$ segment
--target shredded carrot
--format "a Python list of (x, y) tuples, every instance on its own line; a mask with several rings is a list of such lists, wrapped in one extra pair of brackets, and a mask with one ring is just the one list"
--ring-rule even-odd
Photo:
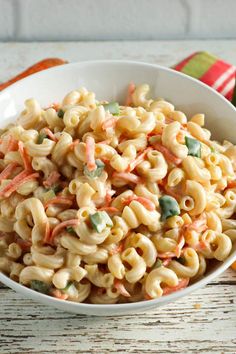
[(47, 222), (45, 226), (45, 233), (43, 241), (43, 243), (50, 243), (50, 239), (51, 231), (49, 222)]
[(60, 173), (56, 171), (52, 171), (48, 177), (44, 182), (43, 180), (43, 185), (47, 188), (48, 188), (54, 185), (60, 178)]
[(135, 160), (131, 161), (127, 169), (126, 168), (126, 172), (130, 172), (134, 170), (137, 166), (138, 165), (145, 159), (147, 153), (152, 150), (152, 147), (149, 147), (146, 149), (135, 158)]
[(179, 158), (178, 158), (167, 149), (169, 148), (167, 148), (161, 144), (155, 143), (154, 146), (155, 149), (161, 152), (164, 156), (166, 160), (176, 165), (178, 165), (183, 161)]
[(172, 259), (173, 258), (167, 258), (163, 260), (162, 265), (164, 266), (168, 266)]
[(68, 220), (64, 221), (61, 223), (55, 226), (55, 227), (52, 232), (50, 239), (50, 242), (52, 242), (57, 235), (65, 228), (71, 226), (77, 226), (79, 221), (78, 219), (70, 219), (72, 220)]
[(69, 150), (73, 151), (76, 146), (81, 142), (79, 141), (81, 140), (77, 139), (75, 140), (70, 144), (69, 149)]
[(68, 299), (69, 296), (67, 294), (63, 293), (58, 289), (53, 289), (52, 291), (51, 289), (51, 294), (52, 296), (62, 300), (64, 300)]
[(27, 170), (23, 171), (18, 175), (0, 191), (0, 197), (8, 197), (14, 192), (15, 192), (18, 187), (24, 183), (29, 181), (29, 180), (38, 178), (39, 176), (39, 174), (37, 173), (29, 174), (29, 171), (25, 171)]
[(14, 170), (17, 165), (18, 167), (18, 163), (14, 162), (13, 162), (9, 164), (5, 167), (5, 168), (0, 174), (0, 183), (3, 180), (8, 178)]
[(56, 142), (59, 140), (55, 137), (54, 133), (48, 128), (46, 126), (43, 130), (48, 137), (52, 140)]
[(123, 251), (124, 247), (124, 242), (122, 242), (114, 248), (109, 251), (109, 254), (112, 255), (119, 253), (121, 253)]
[(6, 152), (17, 151), (18, 149), (18, 141), (11, 136), (9, 136), (7, 150)]
[(89, 171), (91, 171), (95, 170), (97, 166), (96, 167), (95, 158), (95, 141), (93, 137), (89, 136), (87, 136), (86, 141), (86, 155), (87, 167)]
[(234, 262), (231, 266), (232, 269), (236, 271), (236, 262)]
[(112, 201), (112, 196), (117, 192), (114, 190), (107, 190), (106, 194), (105, 199), (104, 207), (109, 207)]
[(128, 87), (127, 97), (126, 98), (125, 102), (125, 106), (130, 106), (132, 103), (132, 94), (133, 94), (135, 90), (135, 86), (133, 82), (131, 82)]
[(176, 257), (176, 253), (174, 252), (164, 252), (162, 253), (158, 253), (157, 257), (163, 259), (171, 259), (175, 257)]
[(146, 300), (153, 300), (153, 299), (149, 294), (145, 293), (144, 298)]
[(32, 246), (32, 245), (31, 241), (26, 240), (19, 238), (17, 238), (15, 242), (18, 244), (23, 251), (29, 251), (31, 246)]
[(116, 117), (110, 116), (112, 117), (108, 119), (102, 123), (102, 130), (105, 130), (109, 128), (114, 128), (117, 122), (118, 118)]
[(52, 108), (56, 110), (57, 112), (60, 108), (60, 103), (55, 103), (57, 102), (53, 103), (48, 107), (51, 108)]
[(99, 211), (105, 211), (109, 213), (115, 213), (120, 212), (119, 209), (118, 209), (114, 207), (108, 207), (110, 206), (106, 207), (107, 206), (98, 208)]
[(236, 180), (232, 180), (234, 181), (230, 181), (227, 186), (226, 188), (235, 188), (236, 186)]
[(121, 172), (117, 173), (119, 172), (114, 172), (112, 176), (114, 178), (120, 179), (128, 182), (131, 182), (136, 184), (141, 183), (141, 179), (140, 177), (136, 175), (131, 173)]
[(185, 133), (181, 130), (180, 129), (179, 133), (178, 133), (176, 138), (179, 143), (183, 143), (184, 145), (185, 141)]
[(190, 224), (184, 226), (188, 231), (192, 230), (200, 232), (202, 232), (206, 230), (208, 228), (206, 222), (207, 224), (207, 219), (205, 214), (202, 214), (202, 215)]
[(119, 291), (121, 295), (125, 297), (129, 297), (131, 296), (129, 292), (126, 289), (122, 281), (118, 279), (115, 279), (114, 282), (114, 287)]
[(127, 198), (122, 201), (123, 204), (128, 205), (134, 200), (137, 201), (144, 206), (147, 210), (151, 211), (155, 210), (155, 204), (150, 200), (144, 197), (139, 197), (134, 195)]
[(51, 199), (46, 202), (44, 206), (46, 210), (50, 205), (58, 204), (70, 206), (73, 204), (73, 200), (70, 199), (70, 198), (58, 196), (56, 197)]
[(167, 295), (182, 289), (186, 288), (189, 282), (189, 278), (184, 278), (186, 279), (181, 279), (178, 284), (178, 285), (174, 287), (170, 287), (168, 286), (163, 289), (163, 295)]
[(26, 150), (24, 147), (23, 142), (19, 141), (18, 143), (19, 149), (20, 154), (23, 161), (24, 166), (25, 170), (30, 171), (32, 171), (31, 160), (31, 159)]

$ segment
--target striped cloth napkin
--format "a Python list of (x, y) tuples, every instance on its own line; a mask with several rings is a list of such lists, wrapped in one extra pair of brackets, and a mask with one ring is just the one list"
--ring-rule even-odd
[(236, 99), (234, 93), (236, 68), (232, 65), (226, 62), (207, 52), (196, 52), (189, 56), (179, 63), (172, 68), (176, 70), (198, 79), (211, 87), (216, 90), (226, 98), (231, 101), (233, 100), (236, 105)]

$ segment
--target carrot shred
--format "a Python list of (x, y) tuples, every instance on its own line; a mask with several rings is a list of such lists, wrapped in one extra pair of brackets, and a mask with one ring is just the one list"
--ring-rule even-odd
[(54, 239), (61, 231), (62, 230), (67, 227), (72, 226), (76, 226), (78, 224), (79, 220), (77, 219), (70, 219), (72, 220), (68, 220), (64, 221), (61, 223), (57, 225), (56, 225), (51, 234), (50, 241), (51, 243)]
[(185, 244), (185, 239), (183, 234), (181, 234), (179, 238), (179, 240), (175, 250), (176, 257), (178, 257), (179, 258), (181, 254), (181, 251)]
[(114, 282), (114, 286), (120, 293), (122, 295), (125, 297), (129, 297), (131, 296), (129, 292), (126, 289), (122, 281), (118, 279), (115, 279)]
[(144, 298), (146, 300), (153, 300), (153, 299), (149, 294), (145, 293)]
[(152, 147), (149, 147), (146, 149), (141, 153), (132, 161), (130, 163), (127, 169), (126, 168), (126, 172), (130, 172), (134, 170), (137, 166), (139, 164), (145, 159), (147, 153), (153, 149)]
[(114, 178), (120, 179), (125, 181), (134, 183), (136, 184), (141, 183), (141, 178), (138, 176), (134, 174), (125, 172), (114, 172), (112, 176)]
[(102, 123), (102, 130), (105, 130), (109, 128), (114, 128), (117, 122), (118, 118), (116, 117), (110, 116), (112, 117), (108, 119)]
[(51, 290), (51, 295), (54, 297), (58, 299), (64, 300), (68, 299), (69, 295), (68, 297), (68, 294), (63, 293), (58, 289), (55, 289)]
[(8, 197), (14, 192), (15, 192), (18, 187), (24, 183), (29, 181), (29, 180), (38, 178), (39, 176), (39, 174), (37, 173), (29, 174), (29, 171), (25, 170), (26, 171), (23, 171), (18, 175), (0, 191), (0, 197)]
[(47, 222), (45, 228), (45, 233), (43, 241), (43, 243), (50, 243), (51, 230), (49, 222)]
[(164, 266), (168, 266), (172, 259), (173, 258), (167, 258), (163, 260), (162, 265)]
[(236, 180), (232, 180), (234, 181), (230, 181), (227, 186), (226, 188), (235, 188), (236, 186)]
[(126, 98), (125, 102), (125, 106), (130, 106), (132, 103), (132, 94), (134, 93), (135, 89), (135, 84), (132, 82), (131, 82), (128, 87), (127, 97)]
[(19, 141), (18, 143), (19, 149), (20, 154), (23, 161), (24, 166), (25, 170), (30, 171), (32, 171), (31, 160), (30, 155), (29, 157), (28, 153), (24, 147), (23, 142)]
[(207, 221), (206, 215), (204, 214), (203, 213), (200, 217), (195, 220), (190, 224), (184, 226), (184, 228), (188, 230), (188, 231), (192, 230), (200, 232), (202, 232), (206, 230), (208, 228), (206, 223)]
[(14, 162), (13, 162), (9, 164), (5, 167), (5, 168), (0, 174), (0, 183), (3, 180), (8, 178), (14, 170), (17, 165), (18, 167), (18, 163)]
[(184, 278), (179, 281), (178, 285), (174, 287), (170, 287), (168, 286), (163, 289), (163, 295), (167, 295), (182, 289), (186, 288), (189, 283), (189, 278)]
[(31, 241), (26, 240), (19, 238), (17, 238), (15, 242), (18, 244), (23, 251), (29, 251), (31, 246), (32, 246), (32, 245)]
[(9, 136), (8, 144), (7, 149), (6, 153), (7, 152), (16, 151), (18, 150), (18, 141), (11, 136)]
[(163, 154), (166, 160), (176, 165), (178, 165), (183, 161), (179, 158), (178, 158), (167, 149), (169, 148), (167, 148), (161, 144), (157, 144), (157, 143), (153, 145), (154, 148), (159, 151)]
[(109, 253), (111, 255), (118, 254), (116, 253), (121, 253), (124, 249), (124, 242), (120, 241), (122, 242), (118, 245), (116, 245), (116, 248), (110, 250)]
[(56, 197), (51, 199), (46, 202), (44, 206), (46, 210), (50, 205), (58, 204), (71, 206), (73, 204), (73, 200), (70, 199), (70, 198), (58, 196)]
[(60, 173), (56, 171), (52, 171), (46, 180), (43, 181), (43, 185), (47, 188), (48, 188), (54, 185), (60, 178)]
[(133, 195), (123, 200), (122, 203), (125, 205), (129, 205), (133, 200), (137, 201), (144, 206), (147, 210), (151, 211), (155, 210), (155, 204), (150, 200), (144, 197), (140, 197)]
[(233, 263), (232, 263), (231, 267), (235, 272), (236, 270), (236, 262), (235, 262)]
[(58, 140), (55, 136), (54, 133), (48, 128), (46, 126), (43, 130), (48, 137), (55, 142), (59, 141)]
[(89, 136), (87, 136), (86, 141), (86, 155), (87, 167), (89, 171), (91, 171), (95, 170), (97, 166), (96, 167), (95, 158), (95, 141), (93, 137)]
[(81, 142), (79, 141), (81, 140), (77, 139), (75, 140), (70, 144), (69, 149), (69, 150), (73, 151), (76, 146)]

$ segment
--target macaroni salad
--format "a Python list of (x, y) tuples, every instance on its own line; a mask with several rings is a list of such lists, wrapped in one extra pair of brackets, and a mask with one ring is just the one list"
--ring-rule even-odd
[(211, 139), (211, 132), (204, 128), (204, 114), (196, 114), (188, 120), (185, 114), (163, 99), (148, 99), (149, 88), (147, 84), (138, 85), (130, 84), (125, 105), (121, 106), (116, 102), (96, 101), (94, 93), (82, 88), (66, 95), (62, 102), (43, 109), (35, 99), (25, 101), (25, 108), (16, 121), (0, 131), (0, 270), (14, 280), (39, 292), (64, 300), (102, 304), (132, 302), (157, 298), (184, 288), (204, 275), (211, 260), (224, 261), (231, 252), (232, 244), (236, 239), (236, 222), (234, 215), (236, 208), (236, 146), (225, 140), (222, 145)]

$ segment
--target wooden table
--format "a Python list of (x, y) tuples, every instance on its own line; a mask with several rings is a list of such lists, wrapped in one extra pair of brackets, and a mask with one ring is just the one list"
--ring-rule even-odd
[[(62, 354), (81, 353), (156, 353), (160, 354), (171, 353), (205, 353), (236, 353), (236, 273), (229, 269), (219, 278), (202, 289), (174, 303), (150, 312), (115, 318), (110, 317), (98, 318), (74, 315), (41, 305), (25, 298), (0, 284), (0, 353), (58, 353)], [(113, 42), (47, 43), (0, 43), (0, 80), (4, 80), (40, 59), (51, 56), (55, 56), (74, 61), (93, 59), (130, 59), (170, 66), (194, 51), (201, 50), (207, 50), (236, 65), (236, 40), (223, 41), (187, 41)]]

